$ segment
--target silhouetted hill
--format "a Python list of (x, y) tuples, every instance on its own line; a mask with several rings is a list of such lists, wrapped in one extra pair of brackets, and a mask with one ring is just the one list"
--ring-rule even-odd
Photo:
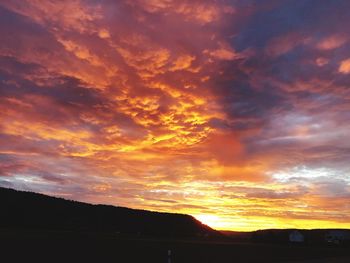
[[(346, 229), (313, 229), (309, 230), (303, 229), (268, 229), (266, 230), (261, 230), (253, 232), (251, 236), (253, 242), (276, 243), (284, 243), (289, 241), (289, 234), (295, 230), (298, 230), (304, 237), (305, 243), (310, 244), (319, 244), (326, 243), (325, 236), (331, 231), (340, 231), (349, 234), (350, 230)], [(345, 240), (345, 243), (348, 243), (348, 240)]]
[[(322, 259), (340, 258), (346, 260), (337, 262), (349, 262), (349, 248), (344, 246), (295, 246), (281, 243), (272, 244), (245, 242), (232, 242), (227, 238), (202, 238), (208, 235), (217, 236), (218, 232), (202, 224), (191, 216), (178, 214), (160, 213), (102, 205), (94, 205), (51, 197), (45, 195), (0, 188), (0, 234), (1, 262), (131, 262), (149, 262), (156, 263), (173, 262), (191, 263), (220, 262), (243, 262), (247, 263), (264, 262), (287, 262), (295, 260)], [(238, 232), (230, 233), (235, 236), (242, 238), (242, 234)], [(249, 236), (256, 232), (243, 234)], [(330, 260), (325, 262), (334, 262)]]
[[(305, 244), (324, 244), (329, 243), (326, 239), (326, 235), (331, 232), (338, 231), (345, 233), (350, 238), (350, 229), (313, 229), (309, 230), (303, 229), (266, 229), (264, 230), (260, 230), (249, 232), (224, 231), (221, 231), (222, 233), (233, 240), (238, 241), (245, 241), (259, 243), (279, 243), (277, 244), (289, 243), (289, 236), (293, 231), (297, 230), (303, 235)], [(349, 244), (349, 240), (344, 240), (342, 244)]]
[(95, 205), (52, 197), (41, 194), (12, 190), (13, 189), (0, 188), (0, 209), (1, 213), (0, 220), (0, 228), (12, 228), (35, 229), (67, 231), (106, 232), (111, 233), (142, 236), (169, 237), (188, 237), (219, 236), (220, 234), (216, 231), (203, 224), (191, 216), (182, 214), (161, 213), (104, 205)]

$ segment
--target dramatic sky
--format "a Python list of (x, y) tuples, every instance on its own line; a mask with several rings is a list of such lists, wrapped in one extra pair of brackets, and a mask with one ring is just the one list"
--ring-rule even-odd
[(160, 211), (187, 213), (218, 229), (251, 230), (265, 228), (290, 228), (350, 227), (350, 26), (350, 1), (346, 0), (115, 0), (69, 0), (65, 1), (43, 0), (0, 0), (0, 186), (43, 193), (70, 199)]

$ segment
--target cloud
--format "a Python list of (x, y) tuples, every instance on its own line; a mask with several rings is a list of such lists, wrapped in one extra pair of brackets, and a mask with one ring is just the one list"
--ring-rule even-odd
[(322, 50), (329, 50), (337, 48), (341, 46), (346, 43), (347, 39), (345, 36), (338, 35), (335, 35), (328, 37), (320, 41), (317, 47)]
[(346, 74), (350, 73), (350, 59), (346, 59), (342, 61), (341, 62), (339, 68), (339, 72), (345, 74)]
[(263, 227), (305, 227), (338, 225), (348, 227), (340, 217), (349, 213), (349, 207), (341, 203), (349, 197), (349, 104), (349, 30), (343, 26), (350, 21), (348, 1), (319, 1), (316, 6), (312, 1), (186, 1), (159, 0), (145, 1), (45, 1), (23, 1), (11, 0), (0, 4), (0, 33), (3, 37), (0, 46), (0, 185), (52, 194), (95, 203), (105, 203), (163, 211), (176, 210), (206, 218), (220, 228), (255, 229), (257, 224)]

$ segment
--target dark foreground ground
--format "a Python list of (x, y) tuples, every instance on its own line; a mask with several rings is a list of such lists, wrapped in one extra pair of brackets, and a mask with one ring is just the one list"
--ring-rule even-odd
[(350, 247), (312, 246), (293, 246), (286, 244), (259, 244), (206, 240), (166, 240), (141, 237), (129, 237), (113, 234), (65, 232), (16, 230), (0, 229), (0, 262), (137, 262), (168, 263), (168, 250), (171, 250), (171, 263), (189, 262), (193, 263), (198, 262), (202, 263), (239, 262), (290, 262), (337, 263), (350, 262)]

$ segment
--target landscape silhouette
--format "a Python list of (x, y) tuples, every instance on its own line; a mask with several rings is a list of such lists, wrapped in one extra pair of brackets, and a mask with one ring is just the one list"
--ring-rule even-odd
[[(311, 262), (346, 262), (350, 257), (350, 238), (340, 243), (329, 243), (325, 238), (330, 229), (306, 230), (300, 230), (305, 237), (305, 242), (295, 243), (290, 241), (289, 234), (297, 230), (291, 229), (273, 229), (248, 232), (218, 231), (203, 224), (191, 216), (182, 214), (162, 213), (103, 205), (95, 205), (58, 198), (36, 193), (19, 191), (0, 187), (0, 208), (2, 212), (0, 219), (0, 240), (3, 249), (2, 258), (10, 257), (13, 262), (24, 260), (59, 262), (93, 261), (108, 262), (285, 262), (303, 260), (323, 260)], [(350, 230), (337, 230), (346, 232), (350, 236)]]

